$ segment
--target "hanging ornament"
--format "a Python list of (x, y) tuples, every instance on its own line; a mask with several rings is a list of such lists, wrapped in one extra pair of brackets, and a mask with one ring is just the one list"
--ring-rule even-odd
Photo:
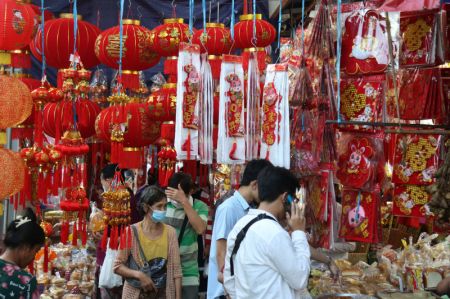
[(213, 160), (213, 149), (212, 131), (213, 127), (214, 91), (214, 84), (211, 66), (204, 53), (202, 56), (201, 77), (202, 87), (200, 92), (199, 119), (199, 152), (200, 162), (203, 164), (212, 164)]
[(198, 45), (191, 45), (181, 42), (178, 63), (177, 98), (176, 123), (175, 148), (178, 160), (196, 160), (198, 153), (198, 132), (199, 110), (200, 76), (199, 72), (201, 67), (200, 60), (200, 50)]
[[(263, 48), (270, 45), (275, 40), (276, 36), (276, 31), (274, 27), (268, 22), (262, 19), (262, 15), (257, 13), (255, 17), (253, 14), (247, 14), (245, 15), (241, 15), (239, 19), (240, 20), (234, 27), (234, 35), (235, 47), (242, 49), (257, 47), (261, 47)], [(256, 20), (256, 35), (254, 40), (254, 16)]]
[[(255, 52), (251, 52), (250, 58), (248, 62), (246, 87), (246, 106), (247, 110), (246, 117), (246, 128), (245, 132), (246, 144), (246, 160), (249, 161), (253, 159), (257, 159), (259, 157), (261, 130), (261, 119), (260, 115), (261, 107), (261, 93), (260, 89), (261, 84), (260, 80), (259, 63), (257, 60), (257, 55)], [(245, 62), (245, 57), (243, 57), (243, 58)]]
[(0, 75), (0, 110), (2, 114), (0, 118), (0, 129), (4, 129), (18, 125), (27, 119), (31, 113), (33, 104), (30, 92), (25, 84), (19, 80), (11, 77)]
[(72, 245), (77, 246), (78, 244), (78, 239), (80, 239), (83, 246), (86, 246), (87, 236), (87, 232), (86, 228), (87, 224), (87, 214), (89, 207), (89, 201), (85, 189), (78, 187), (66, 189), (65, 198), (60, 203), (60, 207), (64, 214), (62, 220), (61, 231), (60, 235), (62, 244), (67, 244), (69, 235), (71, 222), (73, 222), (72, 237)]
[(175, 171), (175, 165), (177, 161), (177, 154), (175, 149), (171, 146), (163, 146), (158, 153), (158, 175), (159, 185), (164, 188), (168, 186), (169, 179), (171, 178)]
[(21, 156), (17, 153), (6, 149), (0, 148), (0, 166), (2, 170), (0, 177), (0, 198), (5, 198), (17, 193), (23, 188), (24, 184), (24, 179), (25, 165), (22, 160)]
[(159, 121), (175, 121), (176, 114), (177, 92), (177, 83), (165, 83), (161, 89), (157, 90), (150, 95), (147, 99), (147, 105), (149, 114), (152, 119)]
[[(45, 42), (44, 47), (45, 53), (56, 53), (59, 55), (46, 55), (46, 63), (51, 66), (60, 69), (69, 68), (71, 62), (70, 58), (73, 54), (74, 44), (74, 14), (61, 14), (60, 18), (45, 22)], [(101, 30), (94, 25), (82, 20), (82, 16), (78, 15), (78, 31), (76, 41), (76, 47), (80, 59), (87, 69), (91, 68), (99, 64), (99, 62), (94, 52), (95, 41)], [(40, 62), (42, 58), (41, 55), (42, 51), (41, 47), (42, 31), (40, 29), (30, 45), (31, 52)], [(60, 34), (64, 32), (67, 34)]]
[(263, 93), (261, 145), (260, 156), (271, 161), (274, 165), (290, 169), (290, 142), (289, 119), (289, 102), (288, 104), (289, 88), (287, 66), (279, 64), (268, 65)]
[[(170, 19), (164, 19), (163, 24), (158, 26), (152, 30), (150, 41), (150, 46), (153, 51), (159, 55), (166, 58), (164, 65), (164, 73), (167, 75), (177, 75), (177, 60), (180, 44), (184, 42), (188, 42), (191, 36), (188, 25), (184, 23), (184, 19), (180, 18), (172, 18)], [(169, 83), (174, 83), (175, 81), (168, 80), (171, 82)]]
[(221, 68), (220, 91), (219, 118), (218, 136), (222, 136), (218, 139), (217, 150), (217, 163), (229, 164), (244, 163), (245, 159), (244, 116), (244, 72), (242, 66), (242, 58), (238, 56), (224, 55)]
[[(152, 51), (150, 44), (151, 31), (140, 25), (140, 20), (123, 19), (123, 45), (122, 68), (122, 84), (124, 88), (139, 90), (139, 75), (138, 71), (147, 69), (156, 65), (159, 61), (159, 55)], [(119, 25), (106, 30), (99, 35), (95, 43), (95, 54), (102, 63), (115, 69), (120, 69), (118, 64), (120, 49), (120, 44)]]
[(35, 20), (36, 16), (32, 8), (27, 4), (22, 3), (22, 1), (10, 0), (5, 0), (0, 2), (0, 23), (2, 24), (2, 28), (0, 36), (0, 65), (11, 65), (11, 56), (10, 51), (22, 49), (28, 45), (31, 41), (33, 36), (33, 32), (35, 28)]

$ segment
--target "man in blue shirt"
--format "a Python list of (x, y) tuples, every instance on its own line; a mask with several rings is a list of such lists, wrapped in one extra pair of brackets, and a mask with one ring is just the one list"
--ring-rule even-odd
[(246, 215), (250, 208), (250, 204), (258, 203), (258, 196), (257, 175), (266, 167), (272, 165), (268, 160), (252, 160), (247, 165), (244, 171), (240, 186), (231, 197), (227, 199), (217, 208), (214, 222), (209, 260), (207, 295), (207, 299), (225, 298), (225, 294), (223, 286), (223, 270), (224, 266), (228, 235), (239, 219)]

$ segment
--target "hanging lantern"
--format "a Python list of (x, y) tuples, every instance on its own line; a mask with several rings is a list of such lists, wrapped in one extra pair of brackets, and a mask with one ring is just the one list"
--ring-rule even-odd
[[(60, 69), (70, 68), (70, 57), (73, 53), (74, 47), (74, 14), (61, 14), (59, 19), (50, 20), (45, 23), (45, 43), (46, 63), (50, 66)], [(91, 68), (100, 63), (94, 53), (95, 40), (100, 33), (100, 29), (94, 25), (88, 22), (82, 21), (82, 17), (78, 14), (77, 52), (85, 68)], [(42, 30), (39, 30), (30, 45), (31, 53), (41, 62), (41, 48)]]
[(241, 49), (257, 47), (265, 47), (270, 45), (275, 39), (276, 35), (276, 31), (274, 27), (268, 22), (262, 19), (262, 14), (256, 14), (256, 40), (253, 40), (253, 19), (254, 15), (252, 14), (240, 15), (240, 21), (234, 26), (234, 30), (235, 46)]
[(175, 123), (172, 121), (166, 121), (161, 124), (161, 131), (160, 138), (155, 142), (160, 146), (166, 146), (173, 145), (174, 140), (175, 136)]
[[(57, 131), (61, 133), (70, 129), (73, 124), (73, 101), (64, 101), (59, 103), (49, 103), (45, 105), (43, 117), (43, 128), (45, 133), (53, 138), (57, 135)], [(95, 134), (95, 120), (101, 109), (97, 104), (87, 99), (80, 99), (75, 102), (75, 106), (77, 111), (77, 127), (81, 134), (82, 138), (89, 138)]]
[(162, 24), (153, 29), (150, 40), (151, 49), (156, 53), (163, 57), (167, 58), (164, 64), (164, 73), (168, 75), (176, 75), (177, 71), (177, 61), (176, 57), (178, 56), (179, 46), (181, 42), (188, 42), (191, 35), (188, 24), (184, 24), (184, 19), (180, 18), (172, 18), (170, 19), (164, 19)]
[(214, 79), (220, 79), (220, 68), (222, 61), (222, 54), (229, 54), (232, 46), (232, 41), (230, 31), (227, 27), (226, 29), (223, 23), (206, 23), (206, 30), (200, 30), (196, 32), (193, 37), (193, 43), (199, 45), (202, 53), (206, 52), (209, 54), (208, 59), (211, 66), (212, 74)]
[(108, 107), (110, 108), (103, 109), (99, 114), (96, 119), (95, 124), (96, 137), (101, 141), (109, 143), (111, 139), (112, 123), (113, 116), (116, 111), (117, 110), (112, 107)]
[[(140, 25), (140, 20), (135, 20), (125, 19), (123, 22), (123, 37), (122, 74), (122, 83), (125, 88), (135, 89), (139, 89), (139, 76), (138, 71), (147, 69), (155, 65), (159, 62), (159, 56), (150, 50), (150, 41), (151, 31)], [(115, 69), (119, 68), (118, 64), (120, 52), (120, 30), (119, 25), (106, 30), (99, 35), (95, 43), (95, 53), (98, 59), (104, 64)]]
[(12, 151), (6, 149), (0, 148), (0, 167), (2, 171), (0, 173), (0, 199), (3, 199), (14, 194), (18, 192), (23, 188), (24, 182), (24, 176), (25, 166), (23, 161), (20, 155)]
[(0, 109), (1, 113), (0, 122), (0, 128), (3, 129), (15, 126), (26, 120), (31, 114), (33, 104), (30, 91), (26, 85), (18, 79), (6, 76), (0, 76)]
[(3, 51), (10, 51), (24, 48), (31, 42), (33, 35), (33, 31), (35, 27), (35, 14), (32, 8), (28, 5), (16, 0), (4, 0), (0, 2), (0, 22), (1, 26), (0, 35), (0, 64), (11, 64), (11, 54)]
[(177, 84), (173, 83), (168, 83), (163, 85), (161, 89), (156, 91), (147, 98), (147, 104), (149, 115), (152, 120), (163, 121), (175, 121), (176, 111)]

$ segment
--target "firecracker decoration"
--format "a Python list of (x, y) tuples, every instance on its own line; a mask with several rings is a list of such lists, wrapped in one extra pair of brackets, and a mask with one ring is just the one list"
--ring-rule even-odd
[[(382, 101), (384, 94), (384, 75), (379, 76), (366, 76), (358, 78), (350, 78), (341, 81), (341, 98), (340, 105), (341, 119), (347, 121), (373, 122), (378, 120), (381, 110)], [(352, 126), (345, 127), (351, 130), (367, 130), (371, 129), (367, 126), (350, 125)]]
[(287, 168), (290, 168), (290, 142), (289, 119), (289, 102), (288, 104), (289, 88), (287, 66), (279, 64), (268, 65), (263, 93), (261, 143), (260, 157), (270, 160), (274, 165)]
[(344, 189), (342, 193), (342, 207), (341, 222), (339, 236), (348, 241), (355, 241), (369, 243), (375, 243), (379, 241), (378, 230), (378, 219), (380, 219), (379, 206), (379, 200), (378, 195), (374, 192), (364, 192), (348, 189)]
[(338, 169), (336, 175), (342, 185), (360, 190), (365, 184), (367, 184), (374, 174), (374, 165), (372, 165), (370, 159), (374, 154), (373, 146), (367, 138), (362, 138), (356, 137), (348, 142), (347, 149), (343, 154), (339, 156)]
[(178, 160), (196, 160), (198, 155), (198, 136), (199, 106), (200, 78), (199, 72), (201, 67), (200, 60), (200, 50), (198, 45), (190, 45), (185, 43), (181, 43), (178, 61), (177, 99), (176, 128), (176, 132), (174, 145), (177, 153)]
[(433, 184), (435, 173), (438, 167), (440, 139), (438, 135), (412, 135), (397, 135), (394, 160), (394, 166), (392, 182), (398, 184), (425, 185)]
[(43, 269), (44, 273), (48, 273), (49, 269), (49, 241), (50, 243), (49, 238), (52, 236), (53, 232), (53, 227), (51, 223), (44, 221), (40, 222), (40, 226), (44, 232), (45, 236), (44, 250), (43, 259)]
[[(135, 90), (139, 89), (139, 71), (147, 69), (155, 65), (159, 62), (159, 55), (152, 51), (150, 45), (151, 31), (141, 25), (139, 20), (123, 19), (123, 39), (122, 72), (121, 81), (123, 88)], [(118, 63), (120, 51), (120, 43), (119, 26), (115, 26), (103, 32), (97, 37), (95, 45), (95, 53), (99, 60), (104, 64), (115, 69), (119, 69)]]
[(221, 69), (220, 90), (219, 117), (218, 139), (217, 148), (217, 162), (223, 164), (242, 164), (245, 160), (244, 115), (243, 106), (244, 108), (244, 72), (242, 66), (242, 58), (238, 56), (224, 55)]
[[(46, 55), (46, 63), (50, 66), (60, 69), (70, 68), (71, 62), (70, 56), (73, 55), (74, 43), (74, 14), (62, 14), (59, 18), (45, 22), (45, 40), (44, 47), (45, 53), (58, 53), (58, 55)], [(94, 53), (94, 49), (96, 38), (100, 33), (100, 29), (93, 24), (83, 21), (81, 16), (77, 14), (78, 22), (78, 29), (76, 41), (77, 54), (87, 70), (99, 64), (99, 61)], [(42, 51), (41, 46), (42, 36), (42, 30), (40, 29), (31, 43), (30, 48), (33, 54), (40, 62), (42, 59)], [(62, 31), (66, 34), (61, 34)]]
[(11, 55), (10, 51), (19, 50), (27, 46), (32, 40), (35, 27), (35, 20), (36, 16), (31, 6), (16, 0), (5, 0), (0, 3), (0, 23), (2, 24), (2, 28), (0, 36), (0, 65), (11, 65)]
[(426, 188), (427, 192), (431, 195), (431, 199), (428, 205), (436, 218), (437, 224), (441, 225), (446, 222), (450, 215), (450, 151), (448, 150), (450, 146), (450, 142), (448, 140), (446, 143), (447, 152), (443, 163), (436, 172), (434, 176), (435, 178), (435, 183), (431, 185)]
[(65, 198), (60, 203), (60, 207), (64, 214), (62, 221), (60, 237), (63, 244), (68, 244), (71, 222), (73, 222), (72, 229), (72, 246), (78, 246), (78, 240), (81, 241), (82, 246), (85, 246), (87, 241), (87, 214), (89, 207), (89, 201), (85, 189), (81, 187), (67, 188), (65, 192)]
[(161, 149), (158, 153), (158, 177), (159, 185), (164, 188), (168, 186), (169, 180), (175, 172), (175, 166), (177, 159), (177, 155), (175, 149), (171, 146), (166, 146), (161, 148)]
[(105, 250), (108, 243), (108, 232), (109, 234), (109, 248), (115, 250), (119, 249), (119, 240), (120, 242), (120, 249), (131, 248), (132, 235), (130, 226), (131, 222), (130, 193), (123, 184), (123, 179), (120, 171), (117, 171), (111, 184), (112, 190), (102, 193), (103, 203), (104, 221), (108, 228), (105, 228), (101, 243), (101, 247)]
[(385, 71), (389, 62), (389, 55), (386, 28), (386, 22), (375, 10), (358, 10), (346, 18), (345, 25), (345, 32), (342, 38), (342, 53), (341, 62), (343, 70), (350, 75), (361, 74), (380, 73)]
[[(23, 188), (24, 184), (24, 173), (26, 169), (23, 160), (19, 154), (9, 150), (0, 147), (0, 166), (2, 170), (0, 177), (0, 198), (5, 198), (16, 194)], [(17, 196), (13, 196), (12, 199), (18, 200)]]
[(331, 1), (327, 0), (320, 0), (319, 6), (317, 10), (316, 16), (313, 21), (311, 31), (305, 39), (305, 47), (308, 51), (303, 51), (309, 54), (307, 55), (312, 58), (320, 58), (326, 60), (335, 57), (335, 50), (334, 35), (332, 31), (331, 8)]
[(434, 11), (425, 11), (421, 12), (402, 12), (400, 15), (400, 34), (402, 38), (402, 42), (400, 52), (400, 66), (420, 66), (433, 65), (442, 61), (444, 55), (442, 51), (442, 33), (440, 28), (441, 22), (439, 15)]
[(166, 58), (164, 65), (164, 73), (169, 76), (169, 83), (175, 83), (177, 76), (177, 58), (179, 50), (181, 44), (189, 41), (191, 37), (188, 24), (184, 24), (184, 19), (180, 18), (172, 18), (170, 19), (164, 19), (163, 24), (158, 26), (152, 30), (150, 41), (150, 46), (152, 50), (159, 55)]
[(206, 23), (206, 28), (203, 30), (198, 30), (193, 36), (192, 42), (200, 46), (201, 53), (206, 53), (209, 55), (207, 56), (210, 66), (211, 64), (212, 75), (213, 79), (218, 80), (220, 77), (220, 68), (222, 61), (222, 55), (230, 52), (232, 44), (232, 41), (229, 28), (225, 28), (224, 24), (218, 23)]
[(425, 217), (428, 212), (426, 205), (430, 201), (430, 196), (426, 190), (425, 186), (409, 185), (396, 185), (394, 191), (394, 200), (393, 215), (401, 216), (414, 217)]

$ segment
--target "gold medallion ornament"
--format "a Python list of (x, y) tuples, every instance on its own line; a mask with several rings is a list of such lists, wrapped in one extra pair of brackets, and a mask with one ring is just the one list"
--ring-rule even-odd
[(366, 105), (366, 94), (358, 94), (356, 88), (355, 84), (350, 84), (345, 88), (341, 98), (341, 110), (344, 115), (348, 118), (354, 118)]

